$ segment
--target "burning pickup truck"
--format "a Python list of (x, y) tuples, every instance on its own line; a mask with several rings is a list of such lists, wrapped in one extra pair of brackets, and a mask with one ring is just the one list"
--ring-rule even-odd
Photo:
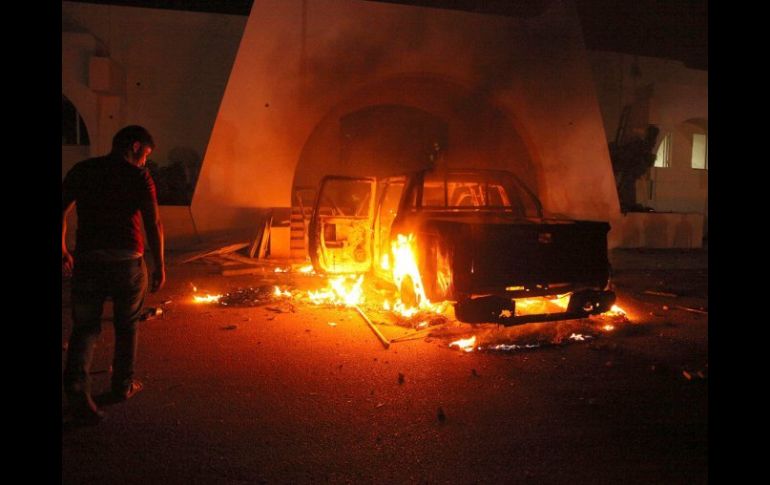
[[(437, 301), (453, 301), (457, 320), (470, 323), (493, 322), (505, 325), (580, 318), (609, 311), (616, 299), (609, 287), (610, 268), (607, 253), (608, 223), (544, 217), (541, 202), (513, 173), (497, 170), (421, 170), (407, 175), (379, 179), (327, 176), (321, 182), (309, 227), (309, 250), (314, 269), (320, 273), (332, 274), (369, 273), (394, 285), (404, 306), (422, 309)], [(537, 298), (558, 304), (556, 310), (524, 311)]]

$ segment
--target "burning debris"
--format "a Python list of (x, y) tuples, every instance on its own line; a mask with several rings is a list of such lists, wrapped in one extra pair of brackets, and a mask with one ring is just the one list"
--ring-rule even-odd
[(480, 347), (479, 351), (480, 350), (500, 351), (505, 352), (509, 352), (513, 351), (534, 349), (540, 347), (540, 344), (525, 344), (521, 345), (515, 344), (498, 344), (496, 345), (492, 345), (485, 347)]
[[(395, 342), (422, 338), (428, 340), (434, 337), (451, 339), (447, 346), (467, 353), (475, 351), (509, 352), (595, 339), (603, 332), (613, 331), (618, 324), (628, 321), (625, 312), (616, 305), (604, 314), (578, 320), (566, 320), (554, 323), (505, 326), (486, 324), (474, 326), (474, 335), (467, 336), (468, 325), (457, 322), (451, 301), (432, 303), (426, 296), (415, 256), (413, 236), (400, 234), (392, 245), (393, 258), (388, 260), (388, 266), (392, 269), (397, 290), (378, 288), (362, 274), (348, 274), (329, 276), (317, 275), (310, 264), (298, 264), (275, 267), (270, 274), (287, 274), (290, 284), (240, 288), (224, 294), (198, 294), (193, 296), (194, 302), (215, 304), (225, 307), (263, 307), (275, 313), (296, 312), (294, 304), (354, 309), (375, 334), (386, 349)], [(549, 298), (544, 297), (516, 299), (510, 310), (503, 309), (494, 323), (523, 315), (562, 312), (568, 307), (571, 293)], [(389, 340), (379, 329), (378, 325), (406, 327), (415, 331)], [(303, 281), (314, 289), (301, 289), (296, 287), (290, 275), (307, 275), (312, 278)], [(335, 327), (337, 322), (328, 322), (328, 326)], [(464, 336), (458, 335), (458, 331), (466, 332)]]
[(159, 307), (147, 307), (141, 312), (139, 319), (140, 321), (144, 321), (158, 317), (163, 315), (163, 309)]
[(455, 347), (465, 352), (472, 352), (475, 348), (476, 340), (476, 336), (472, 336), (472, 337), (464, 339), (460, 339), (450, 343), (448, 347)]
[(218, 302), (223, 295), (219, 294), (211, 295), (212, 294), (207, 294), (202, 296), (198, 295), (193, 295), (193, 301), (197, 303), (214, 303)]
[(231, 306), (250, 307), (261, 306), (274, 303), (281, 298), (275, 294), (278, 287), (264, 285), (254, 288), (240, 288), (221, 296), (218, 300), (219, 305), (224, 306)]
[(491, 352), (496, 353), (526, 351), (541, 348), (566, 345), (573, 343), (585, 343), (596, 340), (604, 333), (615, 326), (591, 319), (561, 321), (553, 323), (533, 323), (528, 325), (509, 327), (501, 327), (497, 325), (488, 324), (475, 326), (473, 335), (468, 335), (467, 327), (462, 324), (437, 329), (431, 332), (431, 336), (448, 341), (448, 347), (466, 352)]

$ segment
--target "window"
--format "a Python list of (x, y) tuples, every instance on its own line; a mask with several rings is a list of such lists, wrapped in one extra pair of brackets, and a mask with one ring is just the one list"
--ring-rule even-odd
[(708, 138), (706, 134), (693, 134), (691, 165), (692, 169), (701, 169), (708, 170)]
[(457, 211), (468, 210), (501, 210), (513, 213), (521, 217), (541, 217), (541, 211), (534, 195), (528, 192), (518, 180), (510, 173), (502, 171), (449, 171), (442, 177), (433, 173), (424, 179), (422, 197), (422, 208)]
[(82, 118), (74, 105), (70, 102), (66, 96), (62, 95), (62, 145), (90, 145), (90, 141), (88, 132)]
[(666, 168), (671, 166), (671, 134), (669, 133), (664, 136), (658, 148), (654, 165), (655, 167)]

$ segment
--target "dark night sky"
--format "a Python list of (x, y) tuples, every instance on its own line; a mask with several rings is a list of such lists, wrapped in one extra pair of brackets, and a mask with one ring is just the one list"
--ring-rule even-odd
[[(574, 0), (581, 19), (586, 44), (589, 49), (614, 51), (683, 61), (688, 67), (708, 70), (708, 0)], [(480, 13), (516, 16), (527, 16), (536, 15), (550, 4), (550, 0), (368, 0), (462, 10)], [(253, 0), (86, 0), (82, 3), (92, 3), (147, 7), (245, 15), (249, 13)]]

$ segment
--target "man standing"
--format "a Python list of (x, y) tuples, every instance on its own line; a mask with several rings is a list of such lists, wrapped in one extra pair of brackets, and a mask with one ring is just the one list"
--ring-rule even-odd
[[(88, 424), (99, 422), (104, 416), (91, 397), (89, 373), (96, 341), (101, 331), (101, 318), (106, 297), (112, 297), (115, 339), (111, 384), (111, 401), (124, 401), (142, 389), (142, 384), (133, 377), (137, 343), (137, 325), (148, 284), (147, 271), (144, 261), (144, 240), (140, 226), (143, 221), (154, 265), (150, 290), (155, 293), (165, 282), (164, 239), (157, 201), (155, 184), (145, 166), (148, 156), (154, 148), (153, 138), (145, 128), (133, 124), (118, 131), (113, 138), (112, 150), (108, 155), (79, 162), (66, 175), (62, 188), (62, 263), (64, 272), (72, 272), (71, 294), (73, 325), (63, 379), (64, 388), (74, 419)], [(66, 247), (66, 217), (74, 204), (77, 212), (78, 224), (74, 259)]]

